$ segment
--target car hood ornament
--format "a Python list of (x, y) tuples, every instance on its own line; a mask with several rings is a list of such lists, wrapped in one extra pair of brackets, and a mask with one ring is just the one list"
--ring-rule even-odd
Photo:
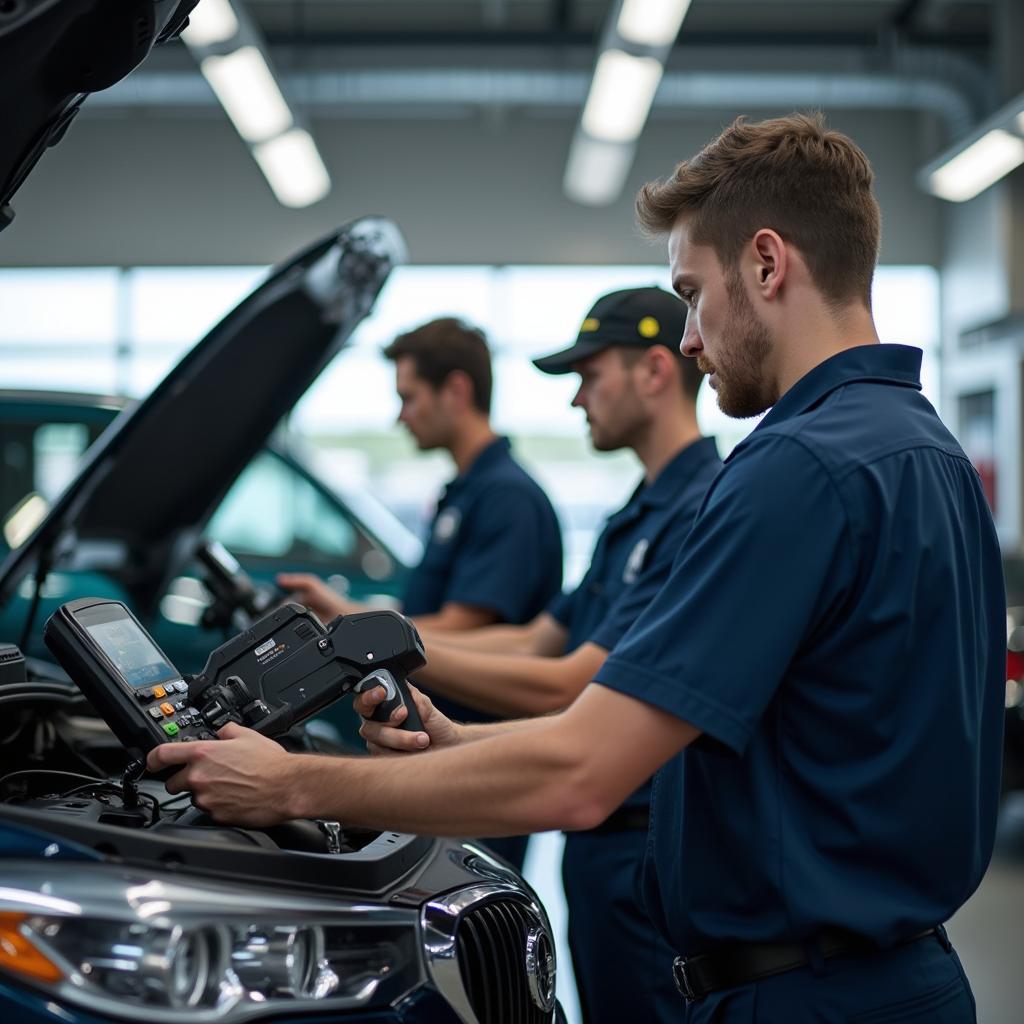
[(535, 927), (530, 929), (526, 937), (525, 948), (525, 960), (527, 981), (531, 999), (539, 1010), (548, 1014), (555, 1006), (556, 975), (555, 960), (550, 940), (546, 932), (542, 928)]

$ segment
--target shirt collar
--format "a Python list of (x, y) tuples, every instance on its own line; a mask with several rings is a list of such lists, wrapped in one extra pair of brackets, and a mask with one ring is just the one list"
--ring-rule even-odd
[(464, 472), (449, 482), (446, 488), (448, 492), (464, 484), (505, 460), (510, 452), (510, 440), (504, 436), (498, 436), (480, 451)]
[(682, 487), (708, 463), (719, 459), (716, 443), (714, 437), (702, 437), (686, 446), (669, 461), (650, 484), (641, 484), (635, 495), (640, 505), (652, 507), (661, 507), (678, 498)]
[(860, 345), (840, 352), (819, 364), (797, 381), (778, 401), (757, 426), (756, 430), (787, 420), (808, 411), (836, 389), (853, 382), (871, 382), (911, 387), (921, 390), (920, 374), (922, 350), (910, 346), (877, 343)]

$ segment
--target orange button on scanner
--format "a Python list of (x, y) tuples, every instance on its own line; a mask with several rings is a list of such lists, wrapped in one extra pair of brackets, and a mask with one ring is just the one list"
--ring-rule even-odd
[(157, 699), (160, 699), (166, 696), (166, 690), (161, 686), (155, 686), (152, 691), (152, 696)]
[(172, 704), (168, 702), (166, 702), (160, 705), (160, 709), (165, 716), (172, 716), (175, 710)]

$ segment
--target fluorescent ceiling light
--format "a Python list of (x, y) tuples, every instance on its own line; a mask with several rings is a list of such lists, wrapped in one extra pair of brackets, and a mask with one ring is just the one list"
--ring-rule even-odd
[(257, 46), (246, 46), (225, 56), (209, 56), (200, 61), (200, 68), (242, 138), (251, 143), (260, 142), (277, 135), (289, 128), (293, 122), (292, 114), (265, 59)]
[(623, 0), (616, 26), (617, 32), (622, 39), (637, 45), (660, 46), (671, 45), (675, 40), (692, 0)]
[(592, 138), (612, 142), (634, 141), (641, 133), (662, 74), (662, 64), (654, 57), (633, 57), (620, 50), (608, 49), (599, 58), (582, 118), (582, 127)]
[(634, 147), (628, 143), (606, 142), (589, 138), (579, 131), (571, 147), (563, 184), (565, 192), (574, 201), (587, 205), (598, 206), (607, 205), (614, 201), (620, 194), (633, 161)]
[(930, 190), (936, 195), (949, 201), (962, 202), (974, 197), (1024, 162), (1024, 140), (1002, 129), (993, 129), (953, 157), (930, 175), (928, 181)]
[(189, 14), (189, 24), (181, 34), (183, 40), (190, 46), (203, 47), (224, 42), (232, 38), (238, 33), (239, 25), (237, 18), (228, 0), (204, 0)]
[(323, 198), (330, 190), (330, 179), (313, 139), (308, 132), (300, 128), (295, 128), (276, 138), (253, 147), (253, 155), (279, 201), (284, 205), (295, 208), (307, 206)]

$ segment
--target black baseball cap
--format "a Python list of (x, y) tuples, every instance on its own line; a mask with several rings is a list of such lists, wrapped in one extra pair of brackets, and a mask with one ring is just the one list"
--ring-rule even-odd
[(612, 346), (644, 348), (658, 343), (674, 350), (678, 348), (684, 332), (687, 310), (683, 302), (672, 294), (655, 286), (614, 291), (599, 298), (588, 313), (582, 324), (575, 343), (565, 350), (532, 361), (544, 373), (563, 374), (571, 372), (574, 364)]

